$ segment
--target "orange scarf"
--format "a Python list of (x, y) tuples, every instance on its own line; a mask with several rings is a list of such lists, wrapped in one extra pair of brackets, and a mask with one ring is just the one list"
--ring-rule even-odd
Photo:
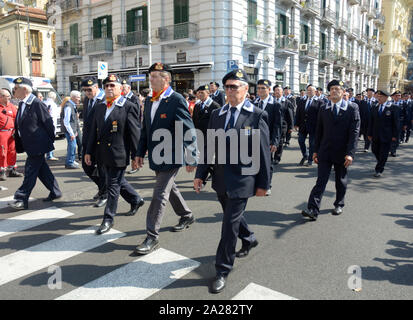
[(108, 110), (110, 108), (111, 108), (113, 103), (119, 96), (112, 98), (106, 98), (106, 102)]
[(151, 102), (158, 101), (161, 95), (167, 90), (169, 86), (165, 87), (162, 91), (159, 92), (153, 91), (153, 96), (152, 94)]

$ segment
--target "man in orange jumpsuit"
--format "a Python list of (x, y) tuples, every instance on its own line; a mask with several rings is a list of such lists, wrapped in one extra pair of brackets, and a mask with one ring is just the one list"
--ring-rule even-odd
[(17, 111), (17, 107), (10, 103), (11, 96), (10, 92), (6, 89), (0, 89), (0, 181), (6, 181), (6, 169), (9, 177), (20, 177), (23, 175), (17, 172), (16, 157), (15, 141), (13, 137), (14, 129), (14, 122), (16, 117)]

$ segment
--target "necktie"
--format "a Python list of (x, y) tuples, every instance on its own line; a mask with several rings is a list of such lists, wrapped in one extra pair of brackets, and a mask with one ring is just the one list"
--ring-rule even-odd
[(259, 102), (259, 108), (262, 109), (263, 109), (263, 104), (264, 104), (262, 100)]
[(379, 115), (381, 115), (383, 110), (383, 105), (380, 105), (379, 111)]
[(19, 110), (21, 110), (20, 113), (19, 117), (19, 121), (22, 119), (23, 113), (25, 110), (22, 110), (22, 107), (24, 103), (25, 102), (21, 101), (19, 103)]
[(339, 108), (337, 104), (334, 104), (334, 109), (336, 117), (337, 116), (339, 115)]
[(89, 100), (87, 112), (87, 115), (89, 115), (91, 111), (93, 104), (93, 100)]
[(311, 99), (308, 99), (305, 107), (305, 109), (306, 111), (311, 103)]
[(237, 109), (236, 107), (232, 107), (230, 108), (231, 114), (229, 121), (225, 130), (226, 131), (233, 128), (235, 124), (234, 121), (235, 123), (235, 113)]

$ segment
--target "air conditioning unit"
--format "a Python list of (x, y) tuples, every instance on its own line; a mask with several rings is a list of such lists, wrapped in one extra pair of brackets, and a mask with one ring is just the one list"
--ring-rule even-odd
[(308, 51), (308, 44), (300, 44), (300, 48), (299, 46), (300, 51)]
[(303, 84), (307, 84), (308, 82), (308, 74), (304, 73), (300, 73), (299, 78), (300, 83)]

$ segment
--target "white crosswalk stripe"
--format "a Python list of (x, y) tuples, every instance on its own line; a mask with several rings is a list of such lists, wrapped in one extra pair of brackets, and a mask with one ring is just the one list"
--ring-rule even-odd
[(60, 300), (93, 300), (97, 299), (106, 300), (144, 300), (160, 290), (199, 267), (200, 263), (165, 249), (161, 248), (146, 256), (141, 257), (130, 263), (104, 276), (64, 295), (58, 298)]
[(11, 234), (25, 230), (44, 224), (60, 219), (66, 218), (73, 215), (73, 213), (60, 209), (56, 207), (52, 207), (46, 209), (35, 211), (15, 217), (6, 219), (0, 221), (0, 238), (7, 236)]
[(231, 300), (299, 300), (295, 298), (281, 293), (262, 286), (254, 283), (250, 283), (246, 288), (241, 291), (235, 296)]

